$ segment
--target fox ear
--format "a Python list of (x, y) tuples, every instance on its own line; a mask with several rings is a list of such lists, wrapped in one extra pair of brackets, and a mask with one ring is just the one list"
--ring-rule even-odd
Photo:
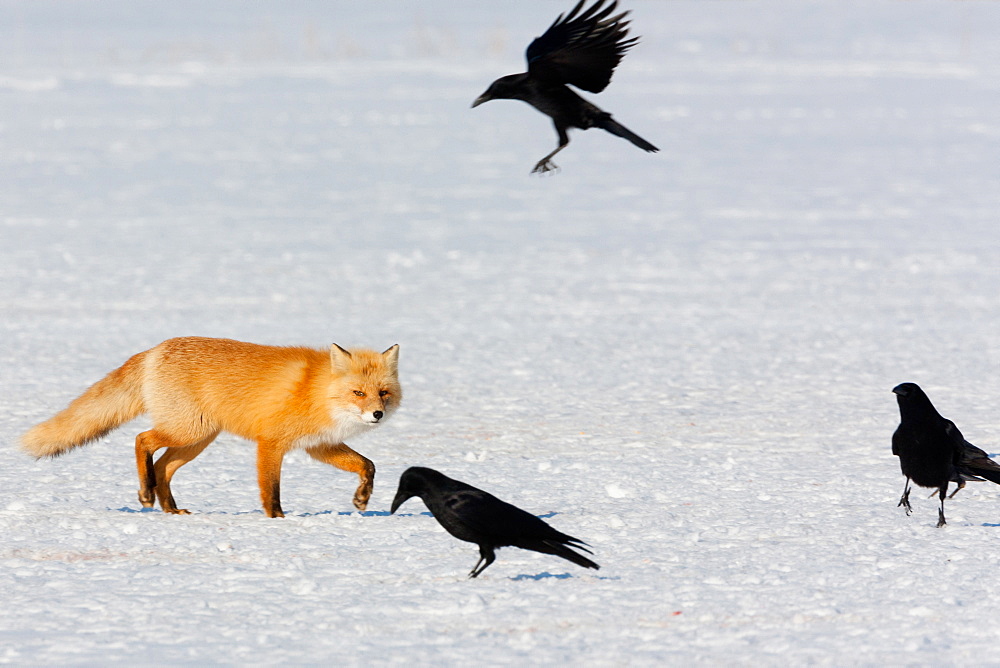
[(333, 342), (330, 349), (330, 356), (331, 366), (333, 370), (344, 372), (349, 371), (352, 356), (350, 352)]
[(395, 344), (383, 352), (382, 355), (387, 364), (395, 371), (398, 367), (399, 344)]

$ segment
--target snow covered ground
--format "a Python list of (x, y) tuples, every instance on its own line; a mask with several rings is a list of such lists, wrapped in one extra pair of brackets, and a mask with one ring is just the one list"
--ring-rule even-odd
[[(596, 103), (663, 150), (654, 156), (598, 130), (574, 134), (555, 177), (529, 177), (531, 165), (556, 145), (549, 121), (522, 103), (497, 101), (470, 111), (471, 102), (497, 76), (523, 70), (523, 48), (572, 2), (296, 2), (292, 3), (0, 0), (0, 663), (47, 665), (178, 664), (474, 665), (981, 664), (994, 662), (1000, 543), (1000, 487), (978, 482), (947, 503), (948, 527), (936, 529), (935, 501), (916, 494), (912, 518), (895, 507), (904, 483), (888, 445), (898, 418), (892, 386), (917, 381), (974, 444), (1000, 452), (1000, 117), (1000, 4), (976, 1), (743, 2), (626, 0), (641, 41)], [(352, 444), (379, 466), (369, 513), (350, 512), (355, 478), (293, 453), (283, 474), (284, 521), (260, 513), (252, 444), (225, 436), (175, 478), (174, 493), (191, 517), (140, 511), (131, 451), (140, 422), (58, 460), (34, 462), (16, 449), (17, 437), (131, 355), (169, 337), (195, 334), (279, 344), (401, 346), (402, 408), (386, 425)], [(415, 498), (396, 517), (387, 514), (399, 474), (409, 465), (426, 465), (499, 495), (593, 545), (601, 571), (587, 571), (553, 557), (507, 548), (479, 580), (466, 580), (477, 550), (446, 535)]]

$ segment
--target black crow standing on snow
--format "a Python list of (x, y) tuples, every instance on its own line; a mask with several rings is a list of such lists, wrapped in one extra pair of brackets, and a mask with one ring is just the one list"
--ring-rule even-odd
[(511, 546), (559, 556), (587, 568), (599, 569), (599, 565), (572, 550), (568, 545), (592, 554), (583, 542), (556, 530), (537, 517), (472, 486), (450, 478), (433, 469), (421, 467), (410, 467), (402, 475), (391, 508), (392, 514), (407, 500), (415, 496), (420, 497), (438, 522), (455, 538), (480, 545), (480, 558), (468, 576), (475, 578), (495, 560), (495, 549), (505, 546)]
[(902, 420), (892, 437), (892, 452), (899, 457), (902, 473), (907, 479), (903, 494), (898, 505), (904, 507), (908, 516), (913, 511), (909, 502), (910, 480), (922, 487), (937, 488), (940, 501), (938, 528), (946, 524), (943, 508), (949, 482), (958, 483), (951, 497), (965, 486), (966, 481), (981, 481), (985, 478), (1000, 485), (1000, 465), (991, 460), (986, 452), (966, 441), (954, 423), (939, 414), (921, 388), (913, 383), (903, 383), (894, 388)]
[(638, 42), (638, 38), (626, 39), (629, 21), (622, 21), (629, 11), (611, 16), (617, 5), (617, 0), (602, 8), (605, 0), (598, 0), (589, 8), (581, 12), (585, 0), (581, 0), (566, 16), (561, 14), (545, 33), (530, 44), (526, 52), (528, 71), (499, 78), (473, 103), (473, 107), (493, 99), (512, 99), (525, 101), (553, 119), (559, 143), (557, 148), (538, 162), (531, 172), (547, 172), (558, 168), (550, 159), (569, 144), (567, 129), (572, 128), (586, 129), (597, 127), (624, 138), (648, 152), (655, 152), (659, 149), (615, 121), (611, 115), (576, 94), (566, 84), (594, 93), (602, 92), (609, 83), (614, 70), (629, 49)]

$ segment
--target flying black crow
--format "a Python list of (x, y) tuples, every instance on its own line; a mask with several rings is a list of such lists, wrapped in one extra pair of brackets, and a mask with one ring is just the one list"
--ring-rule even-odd
[(1000, 485), (1000, 465), (991, 460), (986, 452), (966, 441), (954, 423), (939, 414), (921, 388), (913, 383), (903, 383), (894, 388), (902, 420), (892, 437), (892, 452), (899, 457), (902, 473), (907, 478), (903, 494), (898, 505), (904, 507), (908, 516), (913, 511), (909, 502), (910, 480), (922, 487), (937, 488), (940, 501), (938, 528), (946, 523), (943, 507), (949, 482), (958, 483), (951, 497), (965, 486), (966, 481), (981, 481), (985, 478)]
[(594, 93), (602, 92), (609, 83), (614, 70), (629, 49), (638, 42), (638, 38), (626, 39), (629, 22), (623, 20), (629, 11), (612, 16), (617, 4), (617, 0), (604, 7), (605, 0), (598, 0), (589, 8), (582, 11), (585, 0), (581, 0), (568, 14), (559, 16), (546, 32), (531, 43), (526, 52), (528, 72), (500, 77), (473, 103), (473, 107), (493, 99), (512, 99), (525, 101), (553, 119), (559, 142), (558, 147), (538, 162), (531, 172), (547, 172), (558, 168), (550, 159), (569, 144), (567, 129), (572, 128), (586, 129), (597, 127), (624, 138), (648, 152), (655, 152), (659, 149), (615, 121), (611, 115), (576, 94), (567, 84)]
[(582, 541), (557, 531), (537, 517), (472, 486), (450, 478), (433, 469), (421, 467), (410, 467), (402, 474), (397, 492), (391, 506), (392, 514), (407, 500), (415, 496), (420, 497), (439, 523), (456, 538), (479, 545), (480, 558), (468, 576), (475, 578), (495, 560), (495, 549), (505, 546), (511, 546), (559, 556), (587, 568), (599, 569), (599, 565), (572, 550), (568, 546), (593, 554)]

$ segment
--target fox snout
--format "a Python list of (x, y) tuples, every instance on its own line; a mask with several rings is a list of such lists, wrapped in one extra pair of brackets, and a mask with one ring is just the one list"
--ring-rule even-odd
[(390, 415), (394, 407), (392, 403), (393, 395), (388, 389), (363, 389), (353, 391), (354, 408), (356, 417), (365, 424), (374, 425), (379, 423)]

